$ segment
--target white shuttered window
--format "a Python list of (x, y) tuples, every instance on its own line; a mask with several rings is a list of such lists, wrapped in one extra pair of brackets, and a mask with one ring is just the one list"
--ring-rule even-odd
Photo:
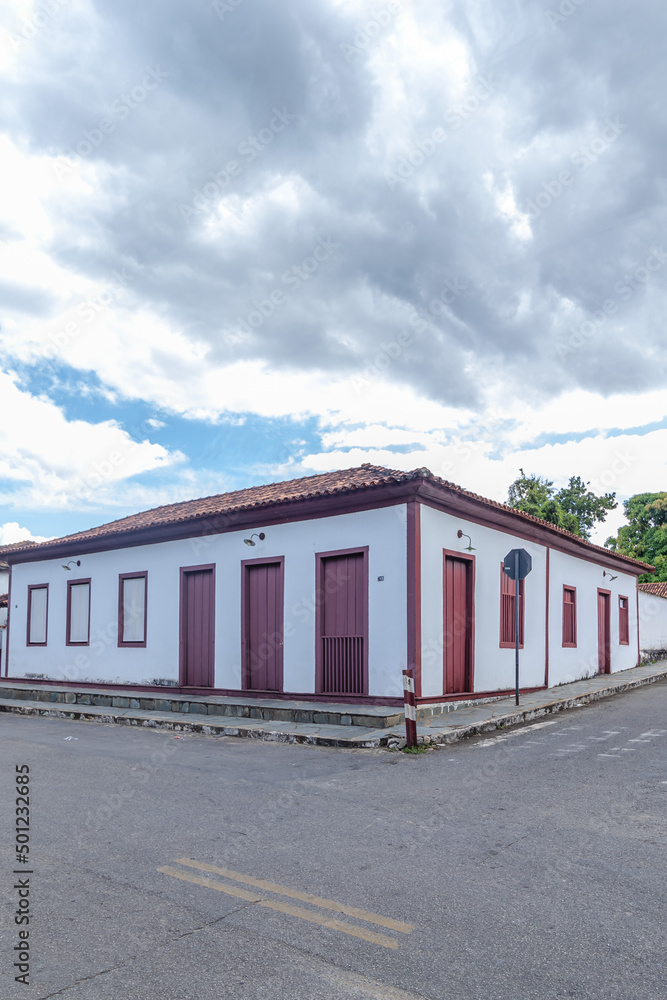
[(143, 643), (145, 639), (146, 593), (146, 575), (142, 576), (121, 578), (122, 628), (121, 642), (126, 643)]
[(70, 584), (70, 597), (68, 639), (68, 643), (76, 643), (87, 644), (89, 639), (90, 582)]
[(41, 587), (32, 587), (29, 591), (29, 619), (28, 644), (45, 644), (47, 640), (47, 599), (48, 591), (46, 586)]

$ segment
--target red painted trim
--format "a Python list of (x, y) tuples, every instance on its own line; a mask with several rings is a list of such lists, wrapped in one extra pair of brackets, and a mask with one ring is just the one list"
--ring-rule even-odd
[[(27, 615), (26, 628), (26, 646), (46, 646), (48, 643), (48, 616), (49, 594), (49, 583), (44, 584), (28, 585)], [(38, 589), (46, 589), (46, 606), (45, 629), (45, 638), (44, 642), (30, 642), (32, 606), (32, 592)]]
[(422, 645), (421, 636), (421, 510), (419, 501), (411, 500), (407, 505), (407, 666), (415, 680), (415, 692), (417, 697), (421, 696), (422, 687), (421, 650)]
[[(491, 698), (507, 696), (514, 696), (515, 692), (515, 688), (481, 692), (473, 692), (435, 696), (424, 697), (418, 699), (418, 705), (435, 704), (445, 703), (462, 700), (477, 700), (485, 698)], [(525, 694), (543, 690), (543, 686), (535, 687), (521, 688), (519, 692)]]
[[(186, 624), (184, 592), (186, 574), (201, 571), (212, 571), (212, 582), (209, 611), (213, 625), (213, 640), (211, 650), (213, 671), (215, 675), (215, 631), (216, 627), (215, 608), (216, 578), (216, 563), (179, 567), (179, 686), (185, 689), (185, 652)], [(195, 690), (211, 691), (213, 687), (202, 689), (198, 688)], [(195, 688), (189, 688), (190, 692)]]
[(70, 556), (185, 538), (205, 537), (209, 535), (251, 529), (259, 530), (269, 525), (301, 521), (405, 503), (412, 499), (481, 525), (492, 527), (517, 537), (576, 556), (606, 568), (636, 575), (644, 574), (648, 565), (564, 534), (554, 527), (531, 520), (516, 512), (495, 507), (483, 499), (422, 479), (413, 479), (406, 482), (365, 487), (342, 493), (271, 504), (209, 517), (197, 517), (174, 523), (134, 529), (109, 535), (76, 540), (66, 539), (57, 544), (34, 547), (18, 553), (7, 552), (4, 557), (8, 563), (41, 561), (65, 555)]
[[(66, 646), (88, 646), (90, 642), (91, 608), (91, 593), (92, 591), (91, 578), (83, 578), (75, 580), (67, 580), (67, 587), (66, 622)], [(88, 584), (88, 638), (84, 641), (78, 641), (74, 642), (70, 641), (71, 615), (71, 590), (73, 586)]]
[(104, 682), (89, 682), (43, 679), (34, 679), (22, 677), (9, 677), (6, 685), (4, 679), (0, 679), (0, 690), (5, 686), (9, 686), (13, 683), (28, 684), (32, 686), (49, 686), (108, 691), (114, 692), (125, 691), (141, 693), (150, 693), (162, 692), (170, 696), (178, 697), (209, 696), (250, 699), (288, 700), (329, 704), (369, 705), (401, 708), (405, 702), (400, 698), (369, 696), (362, 698), (356, 695), (320, 695), (309, 692), (244, 691), (240, 689), (216, 688), (202, 688), (182, 686), (167, 686), (124, 684), (115, 684)]
[[(322, 616), (321, 612), (324, 587), (322, 578), (324, 570), (323, 560), (327, 558), (349, 555), (362, 554), (365, 585), (364, 590), (364, 604), (362, 610), (362, 616), (364, 632), (363, 695), (354, 696), (368, 698), (369, 674), (368, 667), (369, 643), (368, 595), (369, 583), (369, 546), (360, 546), (358, 547), (315, 553), (316, 587), (315, 597), (316, 611), (315, 634), (315, 689), (318, 694), (322, 694), (323, 678), (322, 647)], [(340, 696), (328, 694), (327, 698), (336, 700)]]
[[(118, 635), (117, 644), (119, 648), (145, 648), (147, 643), (147, 622), (148, 612), (147, 571), (136, 572), (119, 574), (118, 605)], [(126, 579), (137, 579), (142, 577), (145, 581), (144, 594), (144, 618), (143, 641), (124, 641), (122, 637), (124, 633), (124, 615), (123, 584)]]
[[(577, 648), (577, 587), (564, 584), (562, 596), (562, 648)], [(565, 590), (574, 592), (574, 599), (573, 628), (574, 642), (569, 642), (565, 640)]]
[(418, 490), (420, 502), (435, 509), (543, 546), (547, 545), (556, 550), (594, 563), (602, 568), (612, 569), (638, 576), (645, 572), (648, 565), (595, 546), (582, 540), (568, 537), (549, 525), (530, 521), (508, 511), (495, 508), (479, 500), (453, 491), (444, 499), (437, 485), (422, 481)]
[(7, 612), (7, 622), (5, 638), (5, 654), (4, 658), (5, 662), (5, 676), (8, 676), (9, 668), (9, 639), (10, 631), (11, 609), (12, 573), (12, 565), (9, 563), (8, 595)]
[(241, 637), (242, 659), (242, 688), (244, 692), (250, 690), (251, 675), (250, 666), (250, 647), (249, 638), (250, 616), (250, 604), (247, 591), (248, 583), (248, 577), (247, 568), (254, 566), (273, 564), (279, 564), (281, 568), (279, 587), (279, 602), (282, 612), (280, 655), (280, 682), (277, 690), (282, 692), (284, 685), (284, 567), (285, 557), (281, 556), (250, 559), (241, 561)]
[[(618, 596), (619, 622), (619, 645), (630, 645), (629, 613), (629, 598), (625, 595), (619, 595)], [(622, 639), (621, 623), (622, 615), (621, 600), (627, 601), (625, 611), (626, 629), (627, 639)]]
[(546, 546), (546, 599), (545, 622), (545, 679), (544, 685), (547, 689), (549, 685), (549, 654), (550, 636), (549, 632), (550, 628), (550, 547)]
[(443, 695), (445, 683), (445, 656), (444, 637), (446, 628), (444, 600), (445, 582), (445, 561), (448, 556), (471, 563), (471, 570), (467, 577), (467, 584), (470, 610), (471, 614), (470, 627), (470, 658), (468, 666), (470, 693), (474, 690), (475, 647), (476, 631), (475, 600), (476, 557), (471, 554), (455, 550), (443, 549), (443, 666)]
[(603, 588), (597, 588), (597, 620), (598, 642), (598, 664), (599, 662), (599, 606), (600, 608), (599, 595), (603, 594), (607, 595), (609, 599), (606, 603), (606, 616), (608, 620), (608, 627), (607, 631), (609, 638), (609, 647), (607, 651), (608, 657), (605, 654), (605, 669), (601, 672), (598, 665), (598, 673), (611, 673), (611, 603), (610, 599), (611, 595), (611, 591)]
[[(515, 649), (516, 645), (515, 641), (510, 641), (503, 639), (502, 596), (503, 592), (502, 587), (509, 579), (503, 568), (505, 562), (501, 561), (500, 567), (501, 579), (499, 606), (499, 648), (508, 649)], [(520, 615), (519, 630), (520, 635), (519, 650), (524, 648), (525, 632), (525, 579), (519, 582), (519, 611)], [(512, 597), (515, 597), (515, 586), (514, 581), (509, 581), (512, 585)]]

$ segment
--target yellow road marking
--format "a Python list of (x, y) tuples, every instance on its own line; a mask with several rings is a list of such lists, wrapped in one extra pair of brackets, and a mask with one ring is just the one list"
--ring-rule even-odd
[(385, 935), (376, 933), (329, 917), (323, 917), (316, 913), (290, 904), (264, 899), (245, 890), (226, 885), (216, 880), (190, 874), (168, 866), (163, 866), (156, 869), (161, 873), (206, 887), (212, 888), (270, 909), (274, 910), (348, 934), (388, 948), (398, 949), (398, 941)]
[(224, 876), (233, 880), (242, 882), (264, 890), (283, 895), (327, 909), (338, 912), (403, 933), (408, 934), (415, 929), (413, 925), (341, 903), (316, 896), (310, 893), (296, 890), (229, 870), (225, 868), (198, 862), (185, 858), (175, 859), (175, 863), (184, 865)]
[(220, 883), (211, 879), (195, 876), (169, 866), (162, 866), (157, 869), (159, 872), (206, 887), (212, 887), (249, 902), (258, 903), (261, 901), (261, 897), (242, 889)]

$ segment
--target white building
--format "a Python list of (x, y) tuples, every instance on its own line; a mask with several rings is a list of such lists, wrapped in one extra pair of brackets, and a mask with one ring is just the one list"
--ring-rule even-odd
[(639, 584), (639, 617), (640, 653), (642, 662), (648, 662), (667, 657), (667, 582), (655, 582)]
[(5, 555), (11, 564), (9, 641), (4, 676), (100, 685), (166, 686), (190, 692), (242, 693), (401, 704), (403, 668), (414, 669), (418, 694), (425, 699), (453, 699), (511, 690), (514, 683), (514, 586), (502, 571), (502, 560), (511, 548), (524, 548), (533, 560), (520, 597), (521, 685), (524, 690), (560, 684), (602, 672), (615, 672), (638, 665), (638, 577), (647, 566), (589, 543), (561, 529), (440, 480), (425, 469), (406, 472), (366, 466), (165, 506), (38, 546), (14, 548)]

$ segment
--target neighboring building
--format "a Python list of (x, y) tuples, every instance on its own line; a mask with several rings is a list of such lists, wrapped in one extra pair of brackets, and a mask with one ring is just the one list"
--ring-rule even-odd
[(36, 543), (15, 543), (6, 546), (0, 547), (0, 677), (5, 673), (5, 666), (4, 659), (6, 647), (6, 628), (8, 613), (8, 601), (9, 575), (10, 571), (6, 553), (20, 546), (22, 548)]
[(500, 566), (508, 550), (523, 546), (532, 556), (532, 568), (520, 594), (521, 684), (524, 689), (564, 683), (593, 674), (627, 669), (638, 664), (637, 578), (648, 566), (586, 542), (562, 529), (441, 480), (424, 468), (406, 472), (363, 466), (161, 507), (83, 532), (11, 552), (9, 655), (5, 676), (113, 685), (164, 685), (194, 691), (401, 703), (403, 668), (414, 668), (421, 698), (446, 699), (511, 690), (514, 682), (514, 592)]
[(639, 618), (640, 652), (642, 662), (650, 662), (667, 657), (667, 582), (639, 583)]

